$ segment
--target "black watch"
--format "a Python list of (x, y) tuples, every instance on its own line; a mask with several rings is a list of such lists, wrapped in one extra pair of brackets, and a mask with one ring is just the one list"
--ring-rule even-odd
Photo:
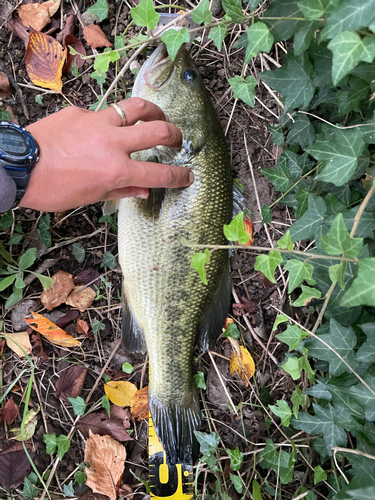
[(16, 198), (12, 208), (17, 207), (24, 194), (29, 181), (32, 169), (35, 164), (39, 159), (39, 148), (37, 142), (27, 130), (12, 122), (0, 121), (0, 164), (14, 181), (17, 187)]

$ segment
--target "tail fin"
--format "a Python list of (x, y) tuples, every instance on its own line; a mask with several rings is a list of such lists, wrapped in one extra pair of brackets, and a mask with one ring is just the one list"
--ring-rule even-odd
[(160, 401), (156, 396), (149, 394), (149, 406), (155, 430), (161, 442), (166, 453), (167, 460), (167, 464), (175, 464), (179, 463), (186, 464), (193, 464), (198, 457), (199, 447), (193, 431), (199, 429), (201, 420), (200, 413), (199, 399), (196, 389), (190, 393), (190, 401), (184, 406), (168, 405)]

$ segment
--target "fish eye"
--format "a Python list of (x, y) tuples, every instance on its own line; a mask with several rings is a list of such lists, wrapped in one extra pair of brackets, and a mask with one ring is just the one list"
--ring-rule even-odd
[(183, 79), (186, 83), (191, 84), (195, 83), (197, 81), (198, 77), (198, 75), (196, 71), (190, 68), (188, 69), (186, 69), (183, 74)]

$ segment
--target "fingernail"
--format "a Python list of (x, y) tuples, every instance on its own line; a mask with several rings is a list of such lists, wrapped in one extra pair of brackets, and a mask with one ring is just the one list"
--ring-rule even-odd
[(168, 115), (165, 113), (164, 112), (165, 120), (168, 122), (170, 122)]
[(194, 175), (192, 171), (190, 169), (189, 174), (189, 184), (192, 184), (194, 180)]
[(140, 193), (142, 194), (138, 194), (136, 197), (143, 199), (148, 199), (149, 195), (149, 193)]

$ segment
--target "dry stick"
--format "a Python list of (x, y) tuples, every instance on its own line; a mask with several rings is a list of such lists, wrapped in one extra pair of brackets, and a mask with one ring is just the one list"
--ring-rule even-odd
[(344, 473), (339, 466), (336, 457), (336, 450), (333, 454), (334, 464), (335, 462), (336, 467), (344, 479), (347, 485), (348, 485), (350, 481), (349, 481)]
[[(277, 359), (273, 356), (273, 355), (267, 348), (257, 334), (246, 316), (242, 316), (247, 326), (253, 337), (256, 341), (263, 349), (277, 366), (278, 363)], [(241, 303), (233, 287), (232, 292), (232, 293), (236, 302), (237, 303)]]
[(79, 240), (93, 237), (94, 236), (99, 233), (103, 232), (106, 228), (101, 228), (88, 235), (85, 235), (70, 239), (63, 242), (59, 243), (52, 247), (48, 249), (45, 253), (46, 254), (54, 250), (63, 246), (71, 244)]
[(29, 115), (27, 107), (21, 91), (19, 87), (19, 86), (6, 66), (1, 60), (0, 63), (0, 68), (3, 73), (7, 76), (9, 81), (13, 87), (21, 102), (21, 103), (26, 119), (29, 120)]
[(48, 434), (48, 429), (47, 422), (43, 406), (40, 394), (39, 389), (35, 380), (35, 376), (33, 380), (33, 385), (37, 395), (40, 405), (41, 412), (43, 420), (46, 433)]
[[(102, 376), (107, 368), (112, 358), (116, 352), (121, 343), (121, 339), (119, 339), (115, 346), (106, 363), (103, 367), (100, 374), (97, 378), (93, 386), (85, 400), (86, 405), (87, 404), (100, 381)], [(39, 500), (44, 500), (46, 494), (49, 486), (54, 476), (58, 466), (60, 460), (57, 456), (54, 463), (49, 477), (46, 483), (46, 486), (41, 495)], [(68, 433), (67, 438), (70, 439), (75, 431), (76, 425), (81, 416), (77, 416), (72, 427)]]
[(208, 351), (209, 356), (217, 374), (221, 384), (228, 399), (230, 404), (231, 404), (231, 407), (236, 414), (237, 416), (238, 414), (238, 413), (235, 406), (229, 393), (218, 369), (214, 359), (210, 351)]
[(369, 454), (358, 450), (348, 449), (349, 448), (336, 447), (332, 447), (331, 449), (336, 452), (339, 452), (350, 453), (362, 456), (370, 459), (375, 460), (375, 456)]

